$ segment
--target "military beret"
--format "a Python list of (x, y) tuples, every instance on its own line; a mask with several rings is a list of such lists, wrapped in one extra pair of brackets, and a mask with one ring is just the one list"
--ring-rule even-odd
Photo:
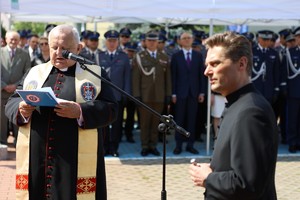
[(49, 33), (53, 28), (57, 26), (56, 24), (47, 24), (45, 28), (45, 31)]
[(125, 44), (125, 48), (132, 51), (136, 51), (138, 46), (139, 45), (135, 42), (128, 42)]
[(130, 36), (132, 33), (130, 29), (125, 27), (126, 28), (122, 28), (120, 31), (120, 35), (122, 36), (122, 35), (126, 36)]
[(111, 30), (107, 31), (104, 35), (104, 37), (107, 39), (113, 38), (111, 39), (118, 39), (119, 37), (119, 32), (118, 32), (114, 30)]
[(293, 32), (294, 36), (300, 35), (300, 26), (296, 28)]
[(263, 39), (270, 39), (270, 41), (273, 37), (274, 32), (269, 30), (263, 30), (256, 32), (258, 33), (257, 36)]
[(146, 39), (149, 40), (158, 40), (159, 38), (159, 36), (157, 32), (155, 31), (150, 31), (146, 33)]
[(98, 32), (94, 31), (95, 32), (90, 32), (92, 33), (88, 34), (88, 39), (91, 40), (98, 40), (100, 35)]

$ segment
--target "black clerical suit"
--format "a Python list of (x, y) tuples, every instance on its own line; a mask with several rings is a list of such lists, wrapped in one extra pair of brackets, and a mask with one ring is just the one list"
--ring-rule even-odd
[[(30, 142), (29, 179), (29, 200), (41, 200), (47, 197), (48, 199), (67, 200), (76, 199), (76, 192), (78, 149), (78, 138), (79, 132), (77, 119), (60, 117), (53, 112), (54, 107), (36, 107), (31, 117)], [(84, 129), (93, 129), (108, 125), (116, 118), (117, 108), (117, 103), (111, 88), (106, 84), (102, 82), (101, 91), (94, 100), (85, 102), (80, 104), (84, 121), (83, 126)], [(66, 71), (62, 71), (53, 67), (48, 77), (42, 87), (52, 87), (56, 97), (71, 101), (76, 101), (75, 92), (75, 64)], [(102, 137), (98, 135), (98, 148), (96, 180), (96, 194), (95, 199), (99, 200), (103, 200), (107, 199), (106, 187), (105, 168), (103, 153), (103, 144)], [(21, 116), (17, 113), (19, 104), (22, 100), (16, 93), (8, 102), (6, 108), (6, 115), (10, 117), (16, 125), (24, 125), (17, 119)], [(108, 80), (105, 70), (101, 69), (101, 76)], [(18, 89), (23, 89), (23, 81), (18, 87)]]
[(212, 173), (208, 175), (205, 184), (206, 186), (205, 199), (210, 200), (245, 200), (249, 199), (256, 200), (272, 200), (277, 199), (274, 180), (275, 178), (275, 170), (277, 155), (277, 137), (278, 135), (276, 123), (272, 108), (266, 100), (259, 93), (251, 83), (226, 97), (228, 102), (227, 107), (223, 114), (218, 137), (216, 141), (211, 163)]

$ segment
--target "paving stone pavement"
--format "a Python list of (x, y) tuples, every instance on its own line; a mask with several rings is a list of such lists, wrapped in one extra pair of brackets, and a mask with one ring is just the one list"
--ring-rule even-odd
[[(161, 199), (162, 183), (161, 159), (129, 160), (111, 160), (106, 160), (106, 166), (108, 190), (108, 199), (111, 200), (157, 200)], [(182, 200), (203, 199), (203, 195), (204, 189), (193, 186), (192, 182), (188, 174), (189, 159), (185, 158), (179, 159), (169, 159), (167, 162), (167, 170), (166, 183), (167, 199), (174, 200)], [(300, 200), (300, 157), (279, 157), (278, 159), (276, 173), (276, 184), (278, 200)], [(209, 159), (201, 158), (199, 162), (207, 162)]]
[[(161, 199), (162, 183), (162, 157), (153, 157), (155, 156), (143, 157), (139, 156), (139, 144), (130, 144), (122, 141), (120, 148), (121, 154), (120, 158), (106, 157), (106, 166), (107, 182), (108, 200), (157, 200)], [(183, 152), (181, 156), (172, 156), (172, 142), (169, 137), (169, 142), (167, 150), (166, 183), (167, 199), (172, 200), (182, 200), (203, 199), (203, 189), (198, 187), (193, 186), (188, 173), (189, 159), (195, 156)], [(286, 154), (283, 149), (278, 155), (278, 159), (276, 173), (276, 184), (278, 200), (300, 200), (300, 154)], [(4, 161), (0, 161), (0, 200), (15, 200), (15, 149), (10, 145), (8, 151), (9, 160)], [(209, 162), (209, 157), (201, 154), (197, 157), (199, 162)], [(128, 149), (133, 149), (137, 151), (127, 154)], [(162, 146), (161, 144), (157, 147), (161, 150)]]

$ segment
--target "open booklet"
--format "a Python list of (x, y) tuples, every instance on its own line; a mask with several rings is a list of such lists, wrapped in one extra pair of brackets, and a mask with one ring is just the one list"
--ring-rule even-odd
[(63, 100), (61, 99), (56, 98), (56, 97), (51, 87), (45, 87), (43, 88), (36, 89), (30, 90), (16, 90), (16, 91), (25, 102), (30, 105), (35, 106), (44, 106), (53, 107)]

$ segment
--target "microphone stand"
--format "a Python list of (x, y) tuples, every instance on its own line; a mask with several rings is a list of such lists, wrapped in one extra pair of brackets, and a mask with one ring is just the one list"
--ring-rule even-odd
[(166, 200), (167, 198), (167, 193), (165, 188), (166, 172), (166, 135), (171, 128), (174, 129), (181, 134), (189, 138), (190, 134), (190, 133), (181, 127), (177, 125), (175, 121), (173, 120), (173, 116), (171, 115), (162, 115), (147, 105), (135, 98), (134, 97), (118, 87), (111, 82), (100, 76), (91, 70), (83, 63), (79, 62), (82, 69), (87, 71), (94, 75), (96, 77), (113, 88), (133, 101), (138, 105), (144, 108), (154, 115), (155, 116), (159, 118), (162, 123), (158, 125), (158, 130), (163, 133), (163, 162), (162, 183), (161, 200)]

